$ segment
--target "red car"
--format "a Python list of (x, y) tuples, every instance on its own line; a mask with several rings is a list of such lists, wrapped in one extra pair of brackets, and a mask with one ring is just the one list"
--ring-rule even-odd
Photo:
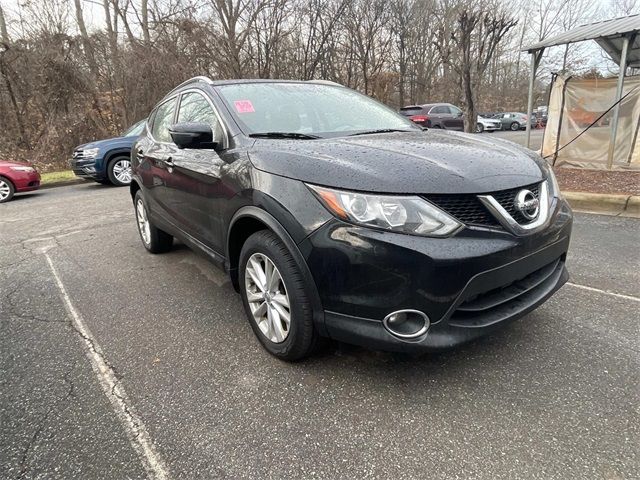
[(36, 190), (40, 187), (40, 175), (34, 167), (24, 163), (5, 161), (0, 160), (0, 203), (6, 202), (12, 199), (15, 192), (24, 192)]

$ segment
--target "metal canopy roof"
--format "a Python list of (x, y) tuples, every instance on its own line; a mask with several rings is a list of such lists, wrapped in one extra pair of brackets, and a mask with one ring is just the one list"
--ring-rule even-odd
[[(629, 35), (640, 32), (640, 15), (633, 15), (625, 17), (607, 20), (580, 26), (553, 37), (541, 41), (524, 49), (530, 53), (549, 47), (574, 43), (589, 40), (595, 40), (611, 57), (616, 63), (620, 63), (623, 36)], [(640, 67), (640, 35), (638, 35), (633, 43), (629, 45), (627, 60), (627, 67)]]

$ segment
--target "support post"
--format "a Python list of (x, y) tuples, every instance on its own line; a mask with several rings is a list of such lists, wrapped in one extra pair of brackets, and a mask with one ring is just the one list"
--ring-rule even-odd
[(531, 119), (533, 111), (533, 96), (536, 73), (544, 50), (544, 48), (531, 52), (531, 62), (528, 97), (527, 110), (526, 139), (526, 147), (530, 149), (531, 122)]
[[(619, 102), (622, 97), (627, 60), (628, 50), (631, 38), (628, 34), (623, 40), (622, 50), (620, 60), (620, 65), (617, 83), (615, 101)], [(612, 121), (607, 162), (607, 169), (611, 171), (613, 163), (615, 151), (615, 147), (619, 118), (620, 108), (620, 104), (617, 103), (614, 108)]]

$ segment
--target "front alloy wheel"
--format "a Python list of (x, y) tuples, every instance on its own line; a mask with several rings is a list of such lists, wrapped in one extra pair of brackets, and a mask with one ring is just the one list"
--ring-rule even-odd
[(132, 178), (132, 172), (130, 160), (128, 158), (122, 157), (114, 160), (109, 164), (108, 175), (110, 180), (114, 185), (121, 186), (130, 185)]
[(248, 303), (254, 320), (262, 333), (273, 343), (282, 343), (289, 335), (291, 320), (290, 302), (284, 282), (275, 264), (265, 255), (261, 253), (255, 253), (249, 259), (245, 272), (245, 286)]
[(309, 297), (308, 287), (301, 274), (300, 267), (287, 247), (279, 237), (269, 230), (261, 230), (251, 235), (244, 243), (240, 252), (238, 281), (245, 311), (252, 329), (265, 349), (278, 358), (290, 361), (298, 360), (310, 354), (316, 346), (318, 341), (313, 322), (313, 311)]

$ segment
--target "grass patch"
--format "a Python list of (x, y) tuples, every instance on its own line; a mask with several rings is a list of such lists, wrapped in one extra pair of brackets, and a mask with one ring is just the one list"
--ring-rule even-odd
[(41, 176), (41, 184), (45, 184), (49, 183), (69, 181), (77, 178), (74, 173), (70, 169), (65, 171), (42, 173)]

